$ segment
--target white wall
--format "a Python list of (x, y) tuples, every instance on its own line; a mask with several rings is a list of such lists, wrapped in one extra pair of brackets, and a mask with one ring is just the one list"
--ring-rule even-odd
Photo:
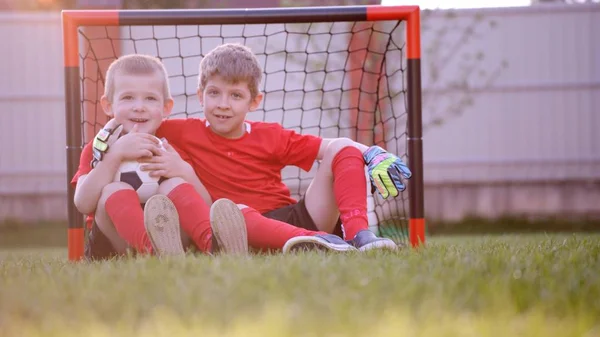
[[(467, 96), (473, 99), (473, 104), (465, 109), (460, 117), (450, 118), (441, 126), (428, 129), (424, 141), (427, 182), (472, 181), (541, 180), (600, 178), (600, 137), (597, 131), (600, 127), (600, 38), (600, 5), (590, 6), (539, 6), (527, 8), (476, 10), (463, 10), (456, 13), (454, 18), (447, 18), (448, 12), (439, 12), (427, 15), (425, 21), (430, 25), (422, 37), (425, 45), (434, 39), (436, 30), (445, 27), (465, 27), (479, 19), (474, 26), (479, 37), (471, 38), (468, 43), (461, 46), (449, 63), (445, 64), (438, 83), (448, 83), (461, 76), (462, 56), (482, 52), (484, 58), (477, 70), (483, 69), (492, 74), (506, 64), (493, 78), (492, 83), (485, 83), (492, 75), (480, 77), (475, 74), (469, 78)], [(464, 93), (430, 83), (431, 70), (441, 66), (440, 59), (427, 54), (423, 56), (424, 115), (425, 123), (449, 105), (448, 100), (459, 99)], [(449, 49), (466, 29), (447, 29), (442, 44)], [(438, 63), (434, 68), (429, 62)], [(493, 21), (495, 28), (488, 27)]]
[(63, 218), (67, 215), (64, 205), (57, 198), (64, 199), (66, 186), (64, 97), (61, 24), (59, 15), (0, 12), (0, 39), (2, 46), (0, 58), (0, 219), (11, 217), (24, 219), (49, 218)]
[[(425, 179), (428, 186), (426, 213), (436, 217), (459, 217), (468, 213), (472, 198), (481, 199), (470, 194), (461, 205), (452, 206), (458, 192), (457, 188), (441, 191), (434, 186), (472, 182), (495, 184), (510, 181), (599, 180), (600, 176), (600, 139), (596, 131), (600, 126), (600, 44), (596, 32), (600, 31), (600, 6), (539, 6), (529, 8), (446, 11), (423, 13), (422, 56), (425, 125), (438, 115), (445, 118), (443, 125), (427, 127), (424, 135)], [(0, 218), (13, 217), (27, 219), (66, 219), (65, 195), (66, 179), (61, 27), (59, 14), (0, 14), (0, 38), (6, 48), (0, 57)], [(184, 94), (194, 87), (200, 51), (194, 57), (182, 60), (176, 57), (169, 61), (184, 67), (181, 76), (174, 76), (172, 83), (175, 93)], [(476, 70), (486, 69), (488, 75), (470, 77), (467, 89), (453, 89), (451, 83), (462, 77), (463, 58), (480, 52), (484, 60), (476, 62)], [(459, 116), (449, 116), (451, 102), (466, 97), (473, 101)], [(162, 40), (160, 47), (154, 39), (139, 43), (170, 53), (168, 45), (178, 39)], [(469, 25), (480, 35), (464, 43), (454, 44)], [(198, 110), (194, 100), (180, 95), (177, 109)], [(495, 202), (474, 211), (494, 216)], [(583, 197), (591, 205), (571, 212), (594, 211), (594, 199)], [(529, 209), (511, 205), (498, 208), (507, 211)], [(489, 74), (500, 68), (497, 75), (488, 83)], [(178, 28), (176, 35), (181, 38), (188, 33)], [(441, 29), (446, 33), (438, 43), (437, 34)], [(438, 80), (430, 79), (434, 70), (439, 74)], [(555, 206), (542, 202), (546, 208)]]

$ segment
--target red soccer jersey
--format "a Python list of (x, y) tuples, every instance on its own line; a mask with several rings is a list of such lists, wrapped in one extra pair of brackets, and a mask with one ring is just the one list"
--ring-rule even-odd
[[(92, 167), (91, 166), (91, 162), (93, 158), (92, 147), (92, 143), (90, 142), (85, 145), (82, 151), (80, 158), (79, 166), (77, 171), (70, 182), (72, 187), (75, 188), (80, 177), (87, 174), (91, 171)], [(87, 215), (86, 220), (86, 225), (88, 229), (91, 229), (93, 223), (94, 215), (93, 213)]]
[(191, 118), (167, 120), (162, 123), (156, 135), (165, 138), (188, 156), (188, 160), (213, 199), (228, 198), (236, 203), (246, 205), (264, 213), (296, 202), (290, 195), (290, 191), (282, 181), (281, 170), (288, 165), (297, 166), (306, 171), (310, 170), (316, 159), (322, 139), (311, 135), (302, 135), (274, 123), (257, 122), (247, 121), (247, 133), (237, 139), (227, 139), (214, 133), (203, 119)]
[(72, 188), (75, 188), (77, 184), (78, 179), (83, 175), (87, 174), (91, 171), (92, 167), (91, 166), (91, 162), (93, 158), (92, 147), (92, 143), (90, 142), (84, 146), (80, 158), (79, 166), (77, 171), (71, 181)]

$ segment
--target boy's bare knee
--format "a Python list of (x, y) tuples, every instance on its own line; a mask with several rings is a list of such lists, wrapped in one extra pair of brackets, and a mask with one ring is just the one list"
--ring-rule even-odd
[(343, 148), (348, 147), (353, 147), (354, 143), (351, 139), (347, 138), (339, 138), (330, 142), (327, 146), (324, 153), (324, 160), (328, 160), (331, 161)]
[(107, 184), (102, 190), (102, 194), (112, 194), (120, 190), (124, 190), (128, 189), (133, 190), (132, 186), (126, 183), (122, 182), (114, 182)]
[(116, 252), (120, 254), (123, 254), (127, 252), (128, 246), (127, 242), (119, 235), (112, 222), (110, 218), (104, 209), (98, 209), (95, 215), (95, 221), (98, 228), (110, 242)]
[(98, 207), (103, 207), (104, 204), (109, 197), (116, 192), (122, 190), (133, 190), (133, 189), (129, 184), (121, 182), (114, 182), (107, 184), (102, 190), (102, 192), (99, 200)]
[(165, 180), (160, 183), (158, 190), (158, 194), (167, 195), (174, 189), (178, 186), (187, 182), (183, 179), (178, 177), (174, 177)]

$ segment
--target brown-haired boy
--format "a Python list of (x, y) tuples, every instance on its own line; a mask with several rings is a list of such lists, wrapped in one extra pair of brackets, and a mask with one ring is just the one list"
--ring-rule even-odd
[[(377, 237), (368, 230), (366, 183), (364, 165), (368, 166), (372, 184), (384, 197), (397, 195), (405, 188), (400, 177), (410, 178), (411, 172), (400, 159), (376, 146), (368, 147), (346, 138), (326, 139), (310, 135), (301, 135), (276, 123), (246, 121), (246, 114), (258, 107), (263, 97), (258, 88), (262, 77), (262, 70), (255, 56), (250, 49), (239, 44), (225, 44), (216, 48), (204, 57), (200, 64), (199, 78), (197, 94), (207, 119), (177, 119), (164, 121), (157, 131), (158, 137), (164, 137), (186, 154), (186, 160), (191, 164), (213, 199), (227, 198), (240, 205), (246, 221), (250, 246), (257, 245), (279, 247), (289, 238), (276, 231), (261, 233), (252, 227), (270, 223), (275, 226), (282, 222), (313, 231), (336, 232), (360, 251), (381, 248), (397, 249), (393, 240)], [(308, 171), (316, 160), (321, 160), (320, 166), (303, 199), (298, 202), (290, 197), (290, 191), (282, 181), (281, 170), (288, 165), (294, 165)], [(292, 238), (283, 250), (314, 244), (323, 238), (309, 235)], [(149, 164), (147, 170), (157, 170), (161, 167)], [(327, 236), (325, 240), (336, 240)]]

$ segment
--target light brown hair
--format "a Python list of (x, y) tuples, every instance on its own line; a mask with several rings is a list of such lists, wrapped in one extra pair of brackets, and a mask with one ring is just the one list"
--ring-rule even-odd
[(242, 82), (247, 82), (252, 100), (259, 94), (259, 87), (262, 77), (262, 70), (257, 58), (251, 50), (247, 47), (237, 43), (228, 43), (219, 46), (212, 50), (204, 57), (200, 63), (198, 86), (200, 90), (204, 90), (206, 84), (210, 78), (216, 75), (222, 76), (225, 81), (235, 84)]
[(117, 74), (134, 75), (148, 75), (159, 74), (163, 79), (163, 99), (172, 99), (168, 81), (168, 77), (166, 69), (161, 61), (156, 57), (148, 55), (138, 54), (130, 54), (121, 57), (112, 62), (107, 71), (105, 83), (104, 94), (109, 101), (112, 102), (115, 85), (115, 77)]

